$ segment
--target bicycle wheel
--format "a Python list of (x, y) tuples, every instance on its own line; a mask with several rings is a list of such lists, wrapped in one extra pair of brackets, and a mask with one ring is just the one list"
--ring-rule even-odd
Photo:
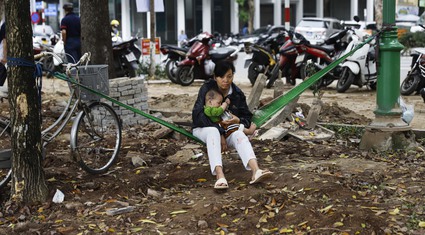
[(12, 147), (11, 134), (11, 129), (9, 125), (0, 121), (0, 175), (0, 188), (2, 188), (6, 186), (10, 180), (11, 178), (12, 171), (12, 167), (11, 162), (12, 158), (11, 145)]
[(121, 124), (117, 115), (110, 105), (100, 102), (92, 103), (77, 115), (77, 116), (71, 130), (71, 149), (73, 157), (84, 170), (92, 174), (97, 174), (106, 172), (115, 162), (117, 159), (121, 144)]

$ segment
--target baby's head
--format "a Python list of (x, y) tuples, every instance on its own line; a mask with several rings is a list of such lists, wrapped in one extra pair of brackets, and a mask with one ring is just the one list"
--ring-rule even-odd
[(220, 92), (215, 89), (210, 89), (206, 94), (205, 101), (205, 105), (215, 107), (220, 107), (223, 102), (223, 96)]

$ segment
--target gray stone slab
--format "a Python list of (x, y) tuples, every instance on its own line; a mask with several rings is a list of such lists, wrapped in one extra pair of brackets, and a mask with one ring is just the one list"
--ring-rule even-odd
[(259, 137), (260, 140), (279, 140), (283, 138), (284, 136), (288, 134), (289, 130), (286, 128), (281, 127), (279, 126), (275, 126), (277, 127), (273, 127), (268, 130), (260, 136)]
[(255, 108), (257, 108), (260, 102), (260, 98), (265, 85), (266, 80), (266, 76), (264, 74), (260, 73), (257, 77), (256, 81), (247, 100), (248, 107), (251, 112), (253, 112)]

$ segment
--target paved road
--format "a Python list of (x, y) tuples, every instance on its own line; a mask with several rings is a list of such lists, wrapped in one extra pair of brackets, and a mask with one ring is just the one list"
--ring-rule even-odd
[[(242, 52), (238, 54), (238, 58), (235, 64), (236, 70), (236, 72), (234, 80), (235, 83), (250, 83), (247, 77), (248, 72), (247, 68), (244, 68), (245, 58), (247, 57), (247, 53)], [(402, 81), (403, 81), (407, 74), (410, 68), (411, 58), (412, 57), (406, 56), (402, 56), (400, 60), (400, 85)], [(302, 80), (297, 79), (297, 83), (298, 83)], [(335, 81), (333, 85), (332, 83), (331, 86), (336, 85)]]

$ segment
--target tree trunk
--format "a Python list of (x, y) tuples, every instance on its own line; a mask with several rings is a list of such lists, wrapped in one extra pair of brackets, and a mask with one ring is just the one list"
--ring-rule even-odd
[(249, 17), (248, 22), (248, 32), (251, 33), (252, 33), (254, 29), (252, 28), (254, 28), (253, 24), (254, 26), (254, 21), (255, 7), (254, 0), (248, 0), (248, 10), (249, 14), (248, 19)]
[(0, 1), (0, 20), (3, 19), (4, 13), (4, 1), (2, 1), (4, 0)]
[(81, 28), (81, 33), (82, 53), (91, 52), (91, 64), (107, 64), (109, 69), (109, 78), (115, 78), (114, 61), (113, 62), (112, 45), (111, 34), (109, 20), (108, 0), (80, 0)]
[(32, 32), (30, 16), (30, 5), (29, 1), (15, 0), (5, 0), (6, 29), (6, 33), (8, 56), (8, 76), (9, 98), (12, 126), (12, 141), (13, 155), (12, 159), (13, 163), (12, 167), (13, 171), (12, 178), (11, 199), (19, 204), (23, 203), (44, 202), (48, 195), (48, 191), (42, 166), (41, 122), (40, 113), (41, 109), (35, 79), (33, 74), (35, 70), (33, 66), (18, 64), (12, 62), (25, 62), (29, 64), (34, 64), (32, 40)]
[(382, 28), (383, 20), (383, 0), (375, 0), (375, 6), (374, 4), (375, 12), (375, 21), (378, 29), (380, 29)]

